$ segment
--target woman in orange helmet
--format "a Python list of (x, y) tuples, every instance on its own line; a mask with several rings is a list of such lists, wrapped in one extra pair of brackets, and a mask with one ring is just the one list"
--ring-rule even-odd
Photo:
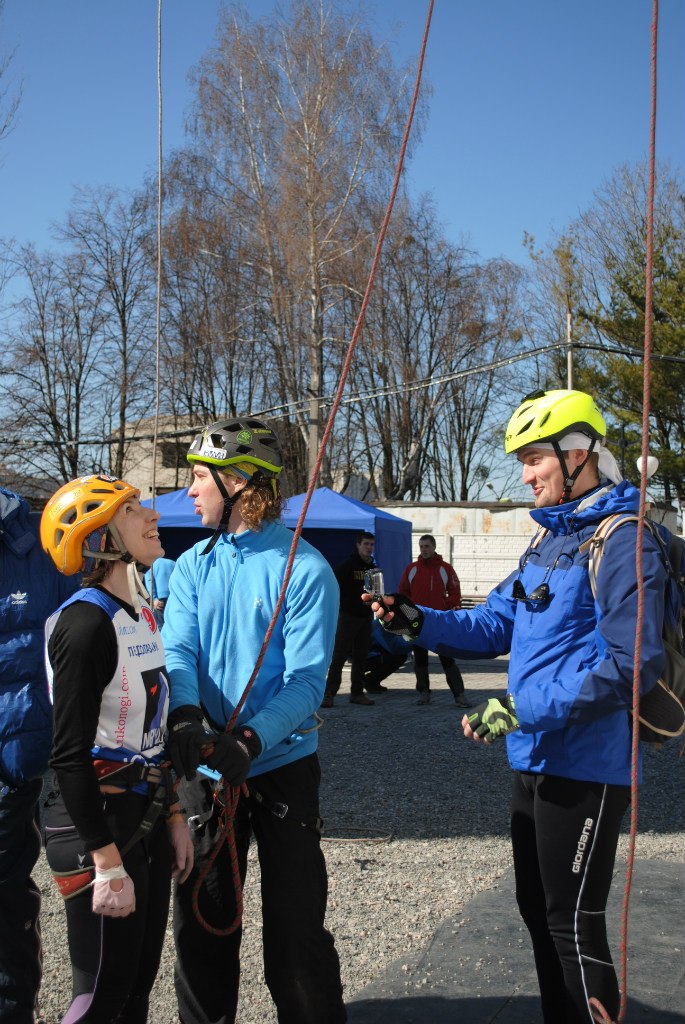
[(158, 513), (141, 505), (139, 491), (123, 481), (101, 475), (82, 478), (62, 486), (48, 502), (41, 520), (41, 544), (65, 576), (84, 571), (84, 586), (49, 619), (46, 628), (48, 669), (54, 705), (54, 736), (51, 762), (60, 793), (47, 809), (45, 824), (47, 858), (65, 901), (73, 980), (73, 998), (63, 1024), (143, 1024), (147, 1019), (149, 996), (161, 958), (170, 896), (170, 875), (184, 881), (194, 862), (192, 843), (164, 762), (169, 689), (162, 642), (138, 574), (138, 565), (147, 567), (164, 554), (157, 529)]

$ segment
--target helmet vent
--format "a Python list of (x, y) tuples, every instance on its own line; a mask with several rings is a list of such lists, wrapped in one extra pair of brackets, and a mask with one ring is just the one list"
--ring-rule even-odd
[(549, 410), (541, 419), (538, 426), (543, 427), (549, 418), (551, 414), (551, 410)]
[(239, 454), (247, 454), (251, 452), (251, 447), (244, 445), (236, 446), (236, 452)]

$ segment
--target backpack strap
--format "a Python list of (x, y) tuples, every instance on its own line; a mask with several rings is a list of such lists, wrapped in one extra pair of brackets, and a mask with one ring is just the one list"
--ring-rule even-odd
[(541, 542), (547, 534), (549, 532), (547, 528), (542, 526), (538, 526), (538, 528), (530, 544), (528, 549), (529, 551), (533, 550), (538, 547)]
[[(592, 537), (581, 544), (579, 551), (584, 552), (589, 550), (589, 556), (588, 569), (593, 597), (596, 598), (597, 588), (597, 578), (604, 554), (606, 544), (610, 537), (622, 526), (631, 522), (639, 523), (639, 517), (633, 514), (616, 513), (607, 517), (601, 521)], [(672, 561), (661, 536), (650, 521), (644, 518), (644, 526), (655, 539), (660, 547), (663, 560), (669, 574), (673, 575)]]

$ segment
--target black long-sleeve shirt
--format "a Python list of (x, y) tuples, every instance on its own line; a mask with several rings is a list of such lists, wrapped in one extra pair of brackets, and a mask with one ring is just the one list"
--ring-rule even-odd
[[(79, 601), (62, 610), (48, 643), (48, 653), (53, 672), (54, 727), (51, 766), (55, 771), (67, 811), (88, 851), (102, 847), (114, 841), (105, 821), (102, 797), (93, 765), (91, 751), (95, 739), (103, 693), (116, 671), (118, 662), (118, 641), (111, 619), (101, 608), (89, 603)], [(133, 619), (137, 618), (131, 605), (114, 598)]]
[(364, 591), (363, 585), (365, 572), (374, 568), (375, 562), (371, 561), (366, 561), (355, 551), (347, 560), (339, 565), (334, 571), (340, 590), (340, 612), (359, 618), (370, 618), (372, 614), (370, 604), (361, 601), (361, 596)]

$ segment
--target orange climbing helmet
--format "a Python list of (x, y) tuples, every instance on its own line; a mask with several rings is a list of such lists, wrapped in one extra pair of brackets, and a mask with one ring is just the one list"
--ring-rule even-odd
[(60, 572), (70, 577), (83, 569), (85, 558), (112, 560), (126, 559), (127, 553), (118, 536), (118, 531), (111, 530), (120, 551), (104, 551), (107, 529), (118, 508), (129, 498), (139, 498), (140, 492), (129, 484), (112, 476), (102, 475), (93, 475), (77, 479), (64, 485), (50, 498), (42, 514), (40, 532), (42, 546)]

